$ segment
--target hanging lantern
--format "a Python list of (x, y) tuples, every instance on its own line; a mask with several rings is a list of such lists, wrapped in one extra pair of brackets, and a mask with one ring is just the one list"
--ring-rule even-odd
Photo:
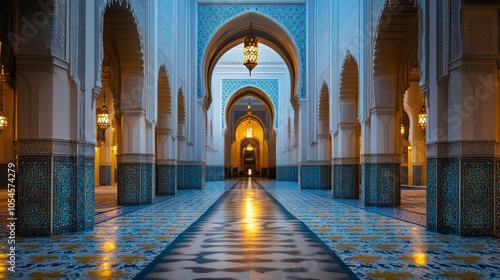
[(253, 128), (250, 122), (250, 120), (249, 118), (246, 130), (246, 138), (253, 138)]
[(104, 104), (99, 110), (98, 108), (97, 117), (97, 124), (98, 128), (105, 130), (110, 126), (110, 122), (108, 110), (106, 106)]
[(424, 131), (426, 130), (427, 120), (426, 103), (425, 96), (424, 99), (422, 107), (418, 116), (418, 126)]
[(253, 149), (253, 146), (249, 143), (246, 148), (246, 151), (253, 151), (254, 147)]
[(3, 111), (4, 110), (0, 111), (0, 135), (8, 126), (8, 122), (7, 118), (4, 113)]
[(244, 42), (243, 60), (243, 64), (248, 68), (250, 72), (250, 76), (251, 76), (251, 72), (254, 67), (257, 66), (258, 62), (258, 41), (252, 31), (252, 23), (250, 23), (250, 28), (249, 33), (245, 39)]
[(403, 123), (401, 123), (400, 130), (401, 136), (404, 136), (405, 132), (405, 128)]

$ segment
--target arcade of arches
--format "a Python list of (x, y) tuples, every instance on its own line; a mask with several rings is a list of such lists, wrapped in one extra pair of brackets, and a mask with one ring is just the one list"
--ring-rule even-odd
[[(289, 182), (299, 190), (327, 190), (331, 199), (366, 206), (397, 208), (402, 204), (402, 189), (420, 189), (419, 198), (425, 205), (425, 224), (428, 231), (465, 236), (500, 236), (500, 5), (497, 1), (365, 0), (341, 1), (320, 0), (262, 1), (170, 0), (126, 0), (74, 1), (50, 0), (46, 1), (1, 1), (0, 6), (1, 73), (0, 78), (1, 110), (7, 121), (0, 134), (0, 186), (8, 186), (9, 163), (16, 164), (17, 235), (22, 236), (45, 236), (92, 230), (95, 224), (96, 193), (101, 186), (116, 186), (116, 204), (123, 207), (148, 205), (165, 196), (174, 197), (187, 190), (203, 190), (211, 183), (251, 177), (266, 181)], [(242, 64), (243, 42), (251, 24), (259, 43), (258, 65), (250, 72)], [(104, 110), (108, 112), (107, 123), (100, 117)]]

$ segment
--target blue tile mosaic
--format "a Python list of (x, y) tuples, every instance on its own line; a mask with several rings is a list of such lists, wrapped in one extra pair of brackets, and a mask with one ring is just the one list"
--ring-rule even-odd
[(72, 226), (76, 225), (76, 216), (77, 180), (77, 166), (76, 157), (68, 157), (54, 156), (53, 159), (53, 212), (53, 226), (52, 233), (54, 235), (77, 230)]
[(176, 194), (177, 184), (177, 169), (176, 165), (156, 165), (156, 187), (155, 192), (157, 196), (167, 196)]
[(461, 202), (460, 209), (460, 235), (471, 236), (492, 236), (494, 233), (494, 202), (494, 157), (463, 157), (461, 160), (461, 183), (460, 198)]
[(437, 168), (438, 172), (437, 177), (437, 232), (459, 234), (459, 197), (460, 199), (459, 190), (460, 179), (459, 158), (438, 158), (437, 163)]
[(19, 155), (18, 175), (18, 225), (17, 234), (21, 236), (44, 236), (51, 234), (51, 177), (52, 173), (51, 164), (51, 156), (27, 156)]
[(154, 186), (153, 181), (154, 176), (153, 171), (153, 163), (118, 163), (117, 193), (118, 203), (120, 205), (139, 205), (152, 203)]
[(300, 189), (317, 189), (328, 190), (332, 188), (331, 179), (331, 165), (305, 165), (299, 167), (300, 171)]
[(224, 179), (224, 166), (206, 166), (206, 180), (207, 182), (212, 181), (223, 181)]
[(197, 98), (201, 99), (204, 96), (201, 70), (202, 60), (205, 54), (207, 45), (217, 30), (228, 21), (240, 15), (250, 12), (256, 12), (265, 15), (278, 23), (288, 31), (294, 41), (300, 55), (299, 96), (306, 99), (306, 26), (306, 3), (268, 4), (212, 4), (198, 3), (197, 14), (198, 21), (197, 48)]
[(365, 164), (365, 179), (369, 181), (364, 181), (365, 205), (369, 206), (390, 207), (400, 206), (400, 164), (394, 163), (378, 163), (376, 164)]
[(203, 189), (204, 186), (206, 173), (205, 166), (197, 165), (192, 166), (190, 165), (183, 165), (177, 167), (178, 171), (177, 173), (178, 177), (178, 190), (195, 189)]
[(426, 198), (427, 229), (434, 231), (437, 231), (437, 158), (427, 158), (427, 175)]
[(332, 177), (333, 182), (332, 184), (333, 188), (332, 192), (334, 198), (355, 199), (359, 199), (359, 186), (360, 182), (359, 173), (360, 165), (333, 165), (332, 168), (333, 172)]
[[(229, 99), (238, 89), (249, 86), (253, 86), (259, 88), (267, 94), (271, 100), (274, 108), (274, 112), (278, 112), (279, 100), (279, 83), (277, 79), (223, 79), (221, 87), (222, 87), (222, 112), (225, 112), (227, 103)], [(222, 114), (221, 122), (223, 130), (225, 127), (225, 114)], [(277, 129), (278, 127), (278, 119), (275, 114), (274, 128)]]
[(85, 230), (89, 230), (93, 229), (94, 225), (95, 195), (95, 187), (94, 183), (95, 173), (95, 162), (94, 157), (83, 157), (78, 163), (84, 165), (84, 176), (78, 176), (84, 178), (84, 191), (79, 190), (85, 198), (83, 203), (85, 208)]

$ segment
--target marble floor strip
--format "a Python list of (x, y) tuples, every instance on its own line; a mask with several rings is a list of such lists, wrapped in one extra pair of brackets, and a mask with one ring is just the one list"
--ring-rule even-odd
[(252, 180), (248, 179), (237, 184), (230, 193), (218, 202), (201, 218), (180, 236), (177, 241), (135, 279), (259, 279), (331, 279), (355, 279), (354, 274), (332, 256), (323, 243), (318, 242), (317, 236), (289, 213), (264, 190)]

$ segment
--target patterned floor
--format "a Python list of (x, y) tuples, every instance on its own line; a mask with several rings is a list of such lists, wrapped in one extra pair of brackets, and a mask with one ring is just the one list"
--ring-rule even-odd
[(428, 231), (424, 227), (371, 212), (339, 202), (318, 194), (318, 191), (299, 191), (296, 183), (268, 181), (259, 182), (293, 215), (303, 222), (329, 246), (360, 279), (500, 279), (500, 239), (492, 238), (470, 238), (440, 234)]
[(351, 279), (351, 277), (325, 249), (323, 243), (318, 242), (317, 237), (299, 221), (292, 216), (285, 210), (264, 190), (249, 178), (237, 184), (233, 190), (215, 205), (211, 210), (179, 237), (175, 244), (166, 250), (163, 255), (143, 272), (137, 279), (216, 279), (318, 279)]
[[(269, 181), (258, 181), (262, 186), (294, 216), (316, 234), (328, 247), (327, 251), (333, 252), (361, 279), (500, 279), (500, 239), (490, 238), (469, 238), (433, 233), (415, 223), (410, 223), (400, 220), (410, 212), (392, 208), (362, 209), (358, 201), (332, 199), (328, 191), (299, 191), (296, 183)], [(235, 182), (210, 182), (204, 191), (180, 191), (177, 196), (164, 198), (165, 201), (127, 213), (121, 213), (105, 216), (93, 231), (43, 238), (18, 238), (16, 245), (16, 273), (8, 274), (6, 270), (7, 238), (0, 238), (0, 278), (19, 279), (132, 279), (166, 250), (174, 240), (202, 215), (225, 193), (225, 189)], [(270, 219), (278, 212), (259, 205), (260, 199), (253, 198), (255, 213), (259, 211)], [(233, 207), (246, 210), (246, 199), (238, 206), (238, 200), (233, 201)], [(204, 230), (216, 229), (217, 225), (203, 224)], [(263, 256), (258, 258), (274, 261), (282, 257), (269, 257)], [(250, 210), (247, 226), (255, 217)], [(199, 240), (194, 238), (189, 247), (194, 247)], [(182, 244), (174, 244), (174, 249), (183, 249)], [(97, 215), (102, 215), (121, 209), (115, 209)], [(295, 265), (302, 266), (301, 262), (295, 261)], [(180, 279), (189, 279), (189, 275)], [(255, 218), (255, 226), (259, 224)]]

